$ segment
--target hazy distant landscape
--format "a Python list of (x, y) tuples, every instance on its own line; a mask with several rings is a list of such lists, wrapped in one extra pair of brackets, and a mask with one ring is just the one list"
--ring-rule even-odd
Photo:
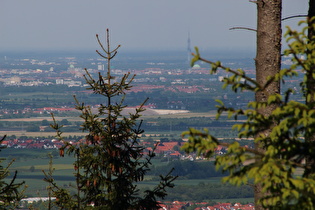
[(315, 0), (276, 0), (238, 1), (232, 0), (194, 1), (188, 0), (154, 1), (141, 0), (124, 2), (95, 0), (91, 1), (80, 0), (50, 1), (31, 0), (27, 1), (5, 1), (1, 4), (0, 25), (0, 209), (104, 209), (183, 209), (187, 210), (222, 209), (229, 210), (297, 209), (314, 209), (314, 162), (315, 116), (314, 107), (315, 35), (312, 19), (315, 15)]
[[(61, 54), (42, 54), (1, 54), (0, 71), (1, 78), (0, 87), (0, 128), (1, 136), (7, 135), (6, 142), (18, 141), (0, 154), (9, 160), (16, 159), (10, 170), (18, 170), (18, 180), (25, 180), (27, 185), (26, 197), (47, 196), (46, 184), (43, 180), (43, 170), (48, 170), (48, 153), (52, 153), (55, 179), (63, 186), (70, 189), (74, 185), (72, 157), (60, 157), (57, 148), (53, 149), (33, 148), (36, 143), (47, 142), (54, 139), (55, 133), (49, 126), (52, 122), (51, 111), (59, 123), (65, 124), (63, 136), (71, 140), (76, 141), (85, 135), (80, 129), (80, 124), (83, 120), (78, 117), (79, 112), (75, 110), (74, 94), (80, 102), (88, 103), (93, 109), (97, 109), (97, 104), (102, 103), (103, 99), (92, 94), (88, 90), (83, 77), (85, 68), (93, 74), (104, 69), (105, 62), (93, 55)], [(147, 142), (151, 145), (158, 141), (169, 142), (176, 142), (180, 145), (185, 140), (180, 134), (191, 126), (199, 129), (207, 128), (222, 139), (234, 138), (235, 132), (228, 130), (235, 122), (224, 117), (215, 121), (216, 112), (214, 99), (219, 99), (235, 104), (241, 107), (252, 98), (245, 94), (236, 96), (230, 90), (221, 90), (220, 78), (224, 73), (213, 76), (209, 76), (209, 66), (201, 63), (197, 66), (190, 67), (186, 53), (171, 53), (124, 55), (118, 56), (112, 66), (114, 75), (118, 77), (129, 72), (136, 75), (133, 86), (124, 101), (129, 108), (125, 109), (123, 113), (127, 114), (132, 111), (148, 97), (147, 108), (142, 117), (143, 121), (142, 127), (146, 133), (141, 137), (141, 141)], [(150, 187), (160, 173), (165, 173), (172, 167), (176, 168), (173, 173), (180, 176), (174, 185), (178, 186), (172, 190), (166, 200), (179, 200), (184, 201), (190, 198), (195, 201), (211, 201), (222, 200), (252, 202), (252, 191), (248, 189), (234, 189), (232, 194), (231, 186), (221, 185), (219, 181), (222, 175), (213, 168), (209, 172), (208, 162), (203, 160), (197, 161), (184, 160), (185, 154), (178, 148), (172, 148), (167, 152), (158, 152), (148, 178), (141, 186), (145, 188)], [(249, 74), (254, 66), (251, 58), (245, 58), (233, 59), (226, 54), (224, 62), (235, 67), (245, 66)], [(180, 156), (169, 156), (170, 151), (179, 152)], [(183, 193), (182, 189), (195, 189), (191, 192)], [(186, 168), (184, 174), (182, 168)], [(222, 58), (222, 54), (217, 57)]]
[[(20, 140), (10, 148), (3, 151), (0, 155), (10, 160), (17, 159), (10, 170), (18, 170), (18, 180), (25, 180), (29, 187), (26, 191), (26, 195), (30, 197), (47, 195), (46, 184), (43, 180), (43, 170), (48, 170), (48, 152), (53, 155), (54, 176), (59, 183), (69, 189), (74, 185), (72, 157), (59, 158), (58, 149), (43, 149), (30, 146), (37, 142), (48, 142), (54, 138), (55, 134), (48, 124), (52, 123), (51, 112), (59, 123), (65, 124), (63, 136), (70, 140), (76, 141), (85, 135), (80, 129), (80, 124), (83, 120), (78, 116), (79, 112), (75, 110), (75, 104), (74, 95), (81, 102), (88, 104), (96, 110), (103, 99), (92, 94), (88, 90), (83, 77), (85, 67), (93, 75), (104, 70), (105, 61), (90, 54), (35, 54), (1, 54), (0, 71), (1, 78), (0, 87), (0, 131), (2, 136), (7, 135), (7, 142)], [(199, 129), (207, 128), (216, 136), (225, 141), (234, 141), (236, 133), (230, 130), (231, 126), (237, 122), (224, 116), (216, 121), (215, 99), (219, 99), (228, 104), (243, 107), (254, 98), (248, 93), (236, 94), (227, 89), (222, 91), (220, 78), (226, 74), (222, 71), (216, 75), (209, 75), (209, 66), (203, 63), (190, 67), (187, 53), (153, 53), (129, 55), (125, 54), (117, 57), (112, 67), (112, 73), (118, 78), (129, 72), (136, 75), (133, 86), (125, 99), (125, 103), (129, 108), (125, 109), (123, 113), (127, 114), (132, 111), (148, 97), (147, 108), (142, 117), (143, 121), (142, 127), (146, 133), (141, 137), (141, 141), (153, 145), (156, 141), (167, 142), (176, 142), (180, 145), (186, 140), (180, 134), (192, 127)], [(251, 189), (243, 188), (236, 188), (231, 191), (231, 186), (219, 184), (221, 174), (213, 169), (209, 173), (209, 166), (202, 168), (200, 164), (213, 164), (204, 160), (185, 160), (185, 154), (178, 148), (173, 147), (167, 152), (159, 151), (147, 180), (140, 185), (144, 188), (150, 187), (158, 175), (173, 167), (175, 168), (174, 175), (179, 175), (174, 188), (166, 199), (170, 201), (191, 199), (195, 201), (216, 201), (253, 202), (253, 193)], [(241, 67), (250, 75), (254, 76), (252, 57), (231, 58), (234, 56), (211, 53), (208, 55), (217, 57), (230, 66), (237, 68)], [(288, 86), (297, 87), (297, 82), (287, 82)], [(171, 156), (171, 151), (179, 152), (180, 156)], [(242, 144), (252, 146), (251, 142), (244, 140)], [(188, 189), (195, 189), (189, 193)], [(24, 142), (33, 142), (28, 144)]]

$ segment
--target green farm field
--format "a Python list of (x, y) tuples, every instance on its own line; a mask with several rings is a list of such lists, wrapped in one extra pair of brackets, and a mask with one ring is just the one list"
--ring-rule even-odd
[[(29, 197), (43, 196), (47, 196), (47, 192), (46, 187), (49, 185), (43, 180), (45, 176), (44, 175), (43, 170), (48, 172), (49, 168), (49, 163), (48, 152), (56, 155), (58, 154), (57, 150), (45, 150), (35, 149), (31, 150), (13, 149), (6, 149), (1, 152), (1, 157), (7, 158), (7, 164), (11, 160), (16, 159), (13, 163), (10, 168), (11, 176), (16, 170), (18, 173), (16, 181), (19, 182), (25, 181), (25, 183), (28, 187), (26, 188), (25, 195)], [(72, 157), (66, 156), (63, 158), (55, 156), (53, 159), (53, 164), (52, 166), (54, 169), (53, 175), (57, 183), (62, 186), (67, 186), (71, 183), (74, 183), (74, 179), (73, 172), (74, 174), (73, 164), (74, 158)]]
[[(60, 158), (57, 150), (29, 149), (13, 149), (9, 148), (1, 151), (0, 156), (8, 159), (3, 163), (9, 163), (11, 159), (15, 159), (14, 163), (10, 166), (11, 176), (16, 171), (18, 171), (17, 182), (25, 181), (27, 187), (25, 191), (25, 196), (28, 197), (47, 196), (48, 194), (47, 190), (48, 184), (44, 180), (44, 175), (43, 170), (48, 172), (50, 159), (48, 157), (49, 153), (53, 155), (53, 163), (52, 167), (54, 168), (53, 175), (55, 181), (58, 185), (71, 191), (75, 192), (75, 178), (74, 173), (75, 173), (73, 165), (74, 157), (69, 156), (61, 157)], [(180, 177), (173, 183), (175, 184), (174, 193), (182, 198), (187, 198), (188, 195), (182, 196), (186, 192), (179, 193), (175, 188), (184, 189), (196, 188), (196, 190), (205, 190), (204, 187), (211, 186), (220, 186), (221, 180), (222, 177), (213, 177), (205, 179), (188, 179), (184, 177)], [(147, 189), (151, 189), (157, 185), (159, 176), (149, 175), (146, 176), (144, 181), (137, 183), (140, 189), (146, 190)], [(163, 162), (159, 159), (152, 159), (152, 168), (160, 168), (158, 172), (160, 174), (165, 175), (170, 171), (166, 171), (168, 162)], [(223, 202), (238, 202), (243, 199), (231, 200), (233, 199), (221, 199)], [(252, 202), (252, 198), (244, 198), (244, 201)], [(165, 170), (160, 170), (161, 168), (165, 168)], [(170, 195), (171, 199), (175, 197)], [(203, 189), (200, 189), (203, 185)]]

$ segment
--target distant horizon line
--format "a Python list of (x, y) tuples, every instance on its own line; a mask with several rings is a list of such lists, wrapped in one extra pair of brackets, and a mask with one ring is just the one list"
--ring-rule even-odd
[[(4, 56), (7, 54), (22, 54), (20, 55), (31, 54), (35, 55), (38, 54), (50, 54), (48, 53), (55, 54), (78, 54), (85, 55), (95, 54), (97, 56), (96, 50), (100, 49), (84, 48), (80, 49), (8, 49), (4, 50), (0, 48), (0, 56)], [(222, 48), (213, 48), (211, 49), (199, 49), (200, 53), (206, 55), (215, 55), (220, 56), (229, 55), (228, 57), (233, 55), (238, 57), (251, 56), (252, 57), (255, 52), (251, 49), (246, 48), (242, 49)], [(187, 49), (138, 49), (134, 50), (130, 49), (127, 50), (121, 49), (118, 54), (127, 55), (133, 55), (131, 54), (140, 55), (145, 55), (148, 53), (151, 55), (157, 54), (161, 55), (162, 54), (172, 54), (179, 53), (179, 55), (183, 55), (187, 56), (188, 52)]]

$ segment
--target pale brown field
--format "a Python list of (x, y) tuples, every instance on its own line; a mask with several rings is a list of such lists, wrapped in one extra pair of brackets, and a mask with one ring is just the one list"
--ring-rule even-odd
[[(17, 137), (23, 136), (34, 137), (43, 137), (54, 136), (57, 134), (54, 132), (35, 132), (17, 131), (0, 131), (0, 137), (1, 137), (5, 135), (9, 136), (14, 135)], [(86, 135), (86, 133), (80, 132), (65, 132), (61, 134), (63, 137), (74, 136), (74, 135), (78, 136), (82, 136)]]
[[(196, 113), (190, 112), (186, 110), (167, 110), (151, 109), (147, 109), (143, 114), (141, 117), (142, 119), (163, 118), (163, 119), (168, 118), (180, 118), (203, 117), (209, 117), (214, 118), (216, 115), (216, 111), (207, 112), (201, 113)], [(5, 135), (9, 136), (14, 135), (18, 137), (22, 136), (39, 137), (55, 136), (57, 134), (54, 132), (27, 132), (22, 130), (20, 131), (0, 131), (0, 136), (4, 136)], [(52, 117), (36, 117), (32, 118), (26, 118), (4, 119), (0, 119), (0, 121), (23, 122), (39, 122), (43, 120), (48, 120), (49, 122), (53, 122)], [(68, 119), (67, 120), (72, 122), (83, 121), (80, 117), (55, 117), (56, 121), (60, 121), (64, 119)], [(69, 136), (82, 136), (86, 135), (86, 134), (79, 131), (77, 132), (68, 132), (61, 134), (66, 137)], [(128, 114), (128, 112), (132, 112), (132, 109), (128, 109), (130, 110), (125, 110), (126, 114)]]
[[(52, 122), (53, 121), (52, 117), (35, 117), (33, 118), (21, 118), (5, 119), (0, 119), (0, 121), (7, 121), (16, 122), (14, 121), (23, 122), (36, 122), (44, 120), (46, 120), (50, 122), (50, 121)], [(55, 118), (56, 121), (60, 121), (64, 119), (67, 119), (69, 121), (84, 121), (81, 118), (77, 117), (55, 117)]]

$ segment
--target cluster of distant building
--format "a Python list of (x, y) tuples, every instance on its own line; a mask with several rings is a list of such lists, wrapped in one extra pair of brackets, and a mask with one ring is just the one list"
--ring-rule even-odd
[[(17, 139), (10, 140), (4, 140), (1, 145), (5, 145), (9, 148), (20, 149), (58, 149), (62, 147), (63, 143), (58, 140), (54, 139), (49, 139), (45, 138), (41, 139), (36, 138), (20, 139)], [(174, 159), (187, 160), (193, 161), (196, 160), (201, 160), (205, 158), (198, 156), (194, 154), (181, 154), (178, 150), (185, 142), (178, 142), (174, 141), (168, 142), (159, 142), (159, 140), (156, 140), (158, 143), (155, 149), (154, 153), (163, 155), (162, 157)], [(222, 147), (223, 146), (218, 146), (214, 152), (218, 155), (226, 153), (226, 148)], [(148, 142), (141, 142), (146, 147), (145, 152), (153, 151), (152, 143)], [(74, 140), (69, 140), (70, 144), (75, 144), (84, 143), (86, 140), (82, 139), (78, 141)]]
[[(161, 202), (160, 205), (161, 208), (158, 210), (177, 210), (186, 209), (186, 208), (194, 205), (197, 206), (194, 210), (237, 210), (241, 209), (244, 210), (255, 210), (255, 206), (251, 203), (247, 204), (235, 203), (218, 203), (214, 205), (210, 205), (209, 203), (205, 202), (186, 202), (174, 201), (172, 202)], [(32, 197), (30, 198), (25, 198), (21, 200), (22, 203), (26, 203), (30, 204), (32, 203), (41, 201), (44, 202), (51, 200), (51, 201), (55, 201), (57, 199), (54, 197), (50, 197), (52, 198), (46, 197)]]
[(4, 140), (1, 145), (5, 145), (9, 148), (22, 149), (28, 148), (26, 149), (57, 149), (63, 146), (63, 143), (55, 139), (43, 139), (39, 140), (35, 139), (31, 139), (23, 140), (19, 139), (16, 139), (12, 140)]
[(186, 209), (186, 208), (194, 205), (197, 206), (194, 210), (240, 210), (238, 209), (245, 210), (255, 210), (255, 208), (254, 204), (250, 203), (249, 204), (233, 203), (235, 204), (229, 203), (218, 203), (214, 205), (209, 205), (209, 203), (205, 202), (195, 203), (197, 202), (185, 202), (176, 201), (172, 202), (163, 202), (163, 204), (161, 204), (161, 210), (175, 210)]

